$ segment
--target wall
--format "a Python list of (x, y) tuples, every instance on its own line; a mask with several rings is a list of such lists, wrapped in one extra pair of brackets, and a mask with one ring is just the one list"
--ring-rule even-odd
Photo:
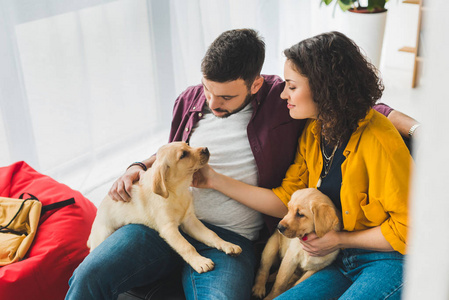
[(411, 206), (411, 220), (413, 225), (410, 231), (408, 263), (406, 267), (407, 274), (406, 279), (407, 283), (404, 299), (418, 300), (423, 299), (449, 299), (449, 242), (448, 235), (449, 221), (448, 214), (449, 210), (448, 181), (447, 171), (449, 167), (449, 159), (447, 159), (447, 149), (449, 149), (447, 117), (449, 109), (449, 90), (447, 89), (449, 62), (447, 50), (449, 46), (449, 35), (447, 31), (449, 27), (449, 9), (446, 0), (424, 1), (425, 8), (423, 19), (423, 38), (427, 50), (424, 55), (424, 65), (422, 85), (419, 89), (421, 96), (416, 104), (417, 108), (422, 111), (422, 128), (419, 141), (419, 151), (417, 152), (415, 177), (412, 186), (413, 194)]

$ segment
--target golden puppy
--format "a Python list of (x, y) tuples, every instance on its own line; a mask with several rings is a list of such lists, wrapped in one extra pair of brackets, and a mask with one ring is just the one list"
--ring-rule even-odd
[(240, 247), (225, 241), (218, 237), (215, 233), (204, 226), (197, 218), (194, 213), (193, 200), (189, 187), (192, 181), (193, 174), (207, 163), (209, 158), (209, 152), (207, 148), (193, 148), (183, 142), (173, 142), (162, 147), (158, 150), (154, 164), (133, 186), (130, 202), (114, 201), (107, 195), (100, 205), (88, 241), (88, 246), (91, 251), (107, 238), (111, 234), (120, 227), (132, 223), (140, 223), (156, 230), (165, 241), (176, 251), (199, 273), (210, 271), (214, 268), (214, 264), (211, 260), (200, 255), (196, 250), (179, 232), (179, 227), (190, 236), (207, 245), (218, 249), (230, 255), (239, 255), (242, 251)]
[[(272, 299), (284, 292), (294, 284), (295, 285), (303, 281), (319, 270), (331, 264), (338, 254), (338, 250), (323, 257), (315, 257), (309, 256), (300, 243), (300, 239), (310, 233), (315, 232), (318, 237), (322, 237), (328, 232), (332, 230), (340, 231), (340, 221), (335, 206), (329, 198), (318, 190), (313, 188), (307, 188), (296, 191), (292, 196), (288, 206), (288, 213), (280, 222), (278, 226), (278, 230), (271, 236), (266, 245), (262, 254), (261, 262), (253, 289), (253, 294), (261, 299), (266, 293), (265, 286), (268, 278), (270, 269), (274, 262), (279, 258), (282, 260), (272, 289), (265, 299)], [(300, 271), (301, 276), (296, 275)]]

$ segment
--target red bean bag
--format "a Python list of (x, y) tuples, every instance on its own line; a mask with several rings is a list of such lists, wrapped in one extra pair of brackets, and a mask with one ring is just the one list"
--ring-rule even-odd
[(7, 167), (0, 168), (0, 196), (14, 198), (18, 198), (23, 193), (29, 193), (35, 196), (42, 202), (43, 206), (71, 198), (75, 198), (75, 203), (64, 207), (49, 211), (42, 215), (34, 241), (24, 260), (8, 265), (0, 267), (0, 299), (28, 300), (32, 299), (53, 300), (60, 300), (64, 298), (68, 288), (68, 281), (75, 269), (88, 254), (88, 249), (86, 244), (96, 212), (96, 206), (79, 192), (73, 190), (67, 186), (58, 182), (47, 176), (39, 173), (24, 162), (18, 162)]

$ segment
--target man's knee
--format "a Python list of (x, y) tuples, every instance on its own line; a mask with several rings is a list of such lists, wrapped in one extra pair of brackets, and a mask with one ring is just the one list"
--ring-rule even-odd
[(110, 291), (109, 282), (105, 279), (108, 277), (103, 274), (104, 271), (99, 264), (86, 262), (85, 259), (75, 270), (72, 276), (69, 281), (69, 290), (66, 299), (91, 299), (110, 298), (110, 295), (105, 295), (106, 291)]
[(215, 249), (211, 249), (207, 251), (202, 251), (199, 253), (214, 260), (215, 265), (215, 269), (209, 272), (199, 274), (193, 270), (190, 266), (185, 265), (183, 272), (183, 284), (187, 299), (240, 299), (249, 299), (251, 294), (251, 290), (253, 282), (255, 269), (255, 259), (251, 249), (246, 249), (249, 253), (236, 257), (229, 256)]

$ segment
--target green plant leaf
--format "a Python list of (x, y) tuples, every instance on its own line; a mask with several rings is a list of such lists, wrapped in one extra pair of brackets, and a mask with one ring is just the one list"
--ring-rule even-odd
[(321, 3), (323, 3), (323, 2), (327, 5), (328, 5), (334, 0), (322, 0)]
[(386, 4), (387, 0), (369, 0), (368, 3), (367, 9), (370, 11), (372, 11), (376, 9), (384, 9)]
[(356, 1), (352, 0), (339, 0), (339, 2), (340, 2), (346, 6), (350, 5), (348, 6), (350, 6)]
[(344, 12), (351, 8), (353, 3), (353, 1), (347, 0), (338, 0), (338, 3), (340, 7)]

